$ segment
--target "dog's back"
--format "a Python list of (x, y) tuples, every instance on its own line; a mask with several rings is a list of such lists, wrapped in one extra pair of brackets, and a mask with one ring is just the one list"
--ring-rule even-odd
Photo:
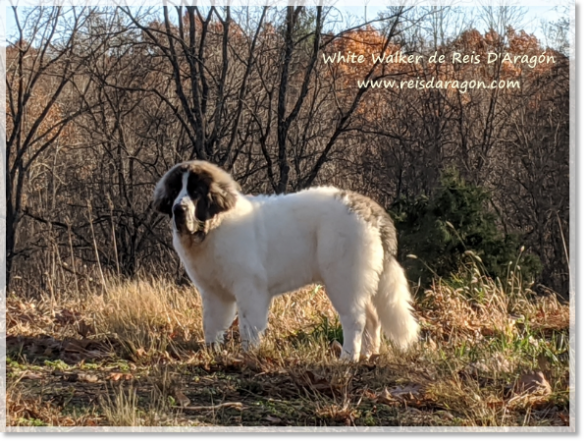
[(360, 194), (331, 187), (319, 187), (292, 194), (257, 199), (259, 205), (258, 222), (264, 223), (267, 240), (266, 266), (272, 295), (293, 290), (308, 283), (323, 282), (334, 306), (340, 315), (342, 322), (352, 323), (366, 313), (368, 334), (364, 336), (375, 352), (380, 345), (380, 327), (399, 348), (404, 349), (417, 340), (419, 328), (412, 314), (410, 289), (403, 270), (396, 258), (397, 248), (396, 231), (392, 220), (383, 208), (372, 200)]

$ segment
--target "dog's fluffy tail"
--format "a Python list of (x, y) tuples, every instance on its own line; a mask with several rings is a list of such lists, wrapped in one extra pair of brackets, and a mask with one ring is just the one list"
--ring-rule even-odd
[(378, 290), (376, 294), (373, 298), (373, 302), (382, 325), (382, 329), (387, 336), (399, 349), (404, 350), (417, 341), (419, 330), (419, 326), (413, 314), (413, 309), (411, 305), (412, 299), (407, 280), (403, 269), (394, 257), (390, 257), (385, 257), (385, 262), (384, 269), (379, 281)]

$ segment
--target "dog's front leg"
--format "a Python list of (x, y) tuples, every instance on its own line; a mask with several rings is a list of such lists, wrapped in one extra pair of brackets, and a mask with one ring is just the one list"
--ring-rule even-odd
[(252, 347), (257, 347), (260, 343), (262, 335), (266, 328), (268, 323), (268, 315), (270, 303), (270, 296), (266, 290), (252, 286), (250, 287), (240, 287), (237, 293), (237, 303), (238, 309), (239, 327), (242, 345), (243, 350), (247, 351)]
[(203, 312), (203, 320), (205, 341), (207, 345), (218, 345), (224, 343), (224, 333), (231, 326), (236, 314), (236, 300), (223, 294), (221, 295), (214, 293), (206, 292), (202, 292)]

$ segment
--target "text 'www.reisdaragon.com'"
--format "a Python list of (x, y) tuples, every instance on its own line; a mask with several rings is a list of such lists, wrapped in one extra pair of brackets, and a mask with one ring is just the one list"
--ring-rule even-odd
[(359, 88), (388, 89), (455, 89), (463, 93), (469, 90), (480, 89), (520, 89), (520, 82), (517, 80), (494, 80), (490, 81), (476, 80), (436, 80), (433, 78), (430, 80), (423, 80), (419, 79), (413, 80), (358, 80), (357, 84)]

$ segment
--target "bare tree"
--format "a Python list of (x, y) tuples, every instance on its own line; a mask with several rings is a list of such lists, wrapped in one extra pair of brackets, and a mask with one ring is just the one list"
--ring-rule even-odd
[(6, 274), (9, 282), (14, 257), (21, 251), (18, 247), (18, 229), (23, 213), (28, 181), (32, 169), (48, 150), (57, 146), (66, 129), (73, 120), (87, 111), (86, 107), (66, 107), (61, 100), (66, 95), (72, 93), (74, 78), (86, 55), (100, 49), (84, 38), (79, 32), (91, 11), (85, 8), (64, 9), (59, 7), (49, 8), (40, 7), (27, 9), (24, 18), (14, 6), (12, 10), (18, 31), (17, 40), (7, 48), (7, 125), (6, 164), (7, 168), (6, 191), (7, 212), (6, 217)]
[[(81, 277), (80, 269), (106, 269), (117, 274), (132, 275), (149, 268), (177, 277), (181, 271), (170, 244), (166, 219), (150, 209), (150, 197), (155, 183), (172, 164), (194, 158), (210, 160), (230, 171), (248, 193), (282, 193), (325, 182), (365, 193), (389, 208), (402, 197), (432, 196), (444, 169), (455, 166), (466, 179), (493, 192), (492, 208), (498, 213), (502, 232), (521, 235), (524, 244), (546, 264), (540, 281), (563, 293), (567, 280), (568, 187), (567, 64), (559, 63), (555, 69), (517, 69), (497, 63), (490, 65), (367, 63), (360, 66), (324, 62), (322, 54), (355, 52), (380, 55), (397, 51), (426, 56), (433, 53), (544, 52), (532, 35), (507, 28), (504, 36), (491, 29), (485, 35), (467, 25), (468, 18), (451, 8), (387, 8), (374, 19), (343, 24), (337, 9), (324, 7), (245, 8), (193, 6), (170, 9), (81, 9), (39, 8), (15, 11), (18, 33), (7, 49), (7, 257), (9, 274), (13, 267), (29, 275), (39, 275), (41, 291), (50, 279), (42, 276), (47, 268), (56, 269), (65, 285)], [(470, 90), (465, 93), (439, 89), (396, 90), (358, 87), (356, 83), (392, 79), (487, 79), (521, 78), (521, 91)], [(512, 20), (511, 11), (490, 11), (483, 15), (500, 27)]]

